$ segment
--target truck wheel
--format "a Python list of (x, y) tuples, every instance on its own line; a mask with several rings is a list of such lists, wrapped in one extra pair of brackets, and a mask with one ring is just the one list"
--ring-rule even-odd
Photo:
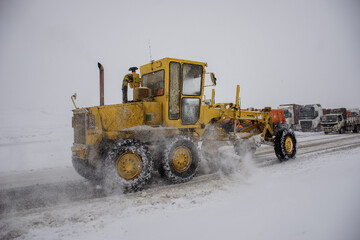
[(353, 131), (353, 133), (358, 133), (359, 132), (358, 125), (355, 125)]
[(178, 183), (190, 181), (194, 176), (197, 172), (200, 164), (200, 155), (199, 150), (196, 143), (192, 139), (188, 137), (179, 135), (175, 137), (165, 146), (165, 150), (163, 152), (163, 156), (161, 160), (162, 168), (164, 172), (165, 178), (172, 183)]
[(340, 128), (339, 133), (339, 134), (343, 134), (345, 132), (344, 129), (345, 128)]
[(72, 163), (74, 168), (78, 174), (87, 179), (96, 182), (101, 180), (103, 176), (102, 175), (98, 169), (88, 163), (87, 160), (80, 159), (75, 157), (72, 158)]
[(105, 160), (104, 175), (104, 185), (106, 192), (111, 192), (116, 189), (120, 189), (125, 192), (130, 191), (136, 191), (142, 188), (145, 184), (151, 178), (153, 161), (152, 160), (151, 155), (148, 149), (144, 144), (132, 139), (127, 139), (118, 142), (110, 149)]
[(288, 159), (295, 158), (295, 157), (297, 149), (296, 137), (293, 131), (288, 129), (282, 129), (276, 134), (275, 138), (275, 142), (274, 147), (275, 153), (280, 162), (290, 160)]

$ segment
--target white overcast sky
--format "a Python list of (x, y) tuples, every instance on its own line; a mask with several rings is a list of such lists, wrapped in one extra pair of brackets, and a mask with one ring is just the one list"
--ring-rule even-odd
[(305, 104), (320, 103), (326, 108), (345, 107), (360, 107), (360, 0), (304, 0), (194, 1), (158, 1), (106, 1), (0, 0), (0, 105), (1, 109), (13, 107), (18, 108), (44, 109), (69, 112), (73, 107), (69, 96), (77, 92), (79, 106), (99, 105), (98, 73), (97, 62), (101, 62), (105, 68), (105, 104), (121, 103), (121, 82), (129, 67), (142, 65), (149, 62), (149, 39), (151, 43), (152, 58), (173, 57), (208, 62), (208, 71), (215, 72), (218, 82), (216, 97), (218, 102), (234, 102), (236, 83), (241, 85), (242, 107), (276, 107), (280, 104), (289, 103)]

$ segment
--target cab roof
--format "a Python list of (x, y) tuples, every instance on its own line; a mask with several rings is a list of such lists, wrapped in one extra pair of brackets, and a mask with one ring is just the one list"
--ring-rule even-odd
[(153, 61), (144, 65), (140, 66), (140, 71), (141, 73), (145, 73), (155, 71), (159, 69), (163, 69), (166, 68), (170, 62), (178, 62), (182, 64), (185, 63), (200, 65), (204, 67), (208, 66), (207, 65), (207, 63), (189, 60), (180, 59), (167, 57), (165, 58), (161, 58), (163, 59)]

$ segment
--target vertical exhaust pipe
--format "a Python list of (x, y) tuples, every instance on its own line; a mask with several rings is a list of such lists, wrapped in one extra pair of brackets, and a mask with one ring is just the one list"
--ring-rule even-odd
[(104, 104), (104, 69), (101, 63), (98, 62), (98, 67), (100, 71), (100, 106), (103, 106)]

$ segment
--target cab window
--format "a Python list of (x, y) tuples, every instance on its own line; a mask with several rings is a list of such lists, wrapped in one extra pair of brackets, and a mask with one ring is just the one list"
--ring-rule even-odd
[(169, 119), (174, 120), (175, 120), (179, 119), (180, 115), (180, 79), (181, 67), (180, 63), (176, 62), (171, 62), (170, 64), (170, 68), (169, 75), (170, 73), (169, 90)]
[(160, 96), (164, 95), (164, 70), (160, 70), (158, 71), (149, 73), (142, 76), (143, 86), (149, 88), (150, 88), (150, 93), (152, 97)]
[(203, 71), (203, 67), (200, 65), (188, 64), (184, 63), (183, 66), (183, 74), (182, 93), (183, 95), (194, 96), (200, 96), (201, 94), (201, 88)]
[(200, 99), (198, 98), (191, 98), (185, 97), (187, 98), (182, 98), (182, 107), (181, 116), (182, 124), (189, 125), (196, 124), (197, 120), (198, 121), (200, 113)]

